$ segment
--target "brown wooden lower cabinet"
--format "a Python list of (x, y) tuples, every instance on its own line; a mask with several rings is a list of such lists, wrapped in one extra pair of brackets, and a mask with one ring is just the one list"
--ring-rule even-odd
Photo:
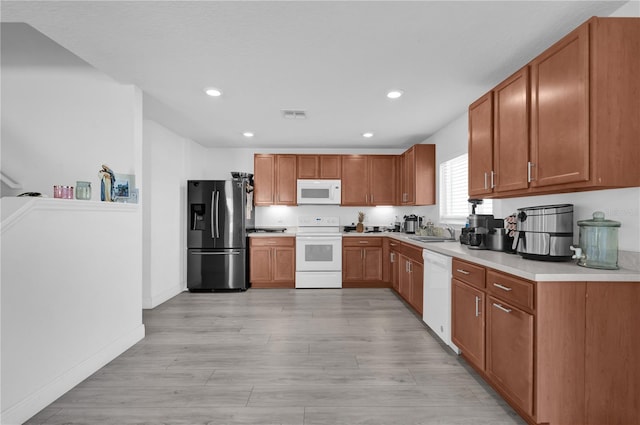
[(249, 254), (250, 272), (250, 281), (253, 288), (291, 288), (295, 287), (295, 238), (291, 237), (275, 237), (271, 238), (265, 237), (255, 238), (250, 238), (250, 250)]
[(386, 287), (390, 284), (384, 281), (383, 276), (383, 247), (382, 238), (378, 237), (343, 237), (343, 287)]
[(418, 313), (422, 315), (423, 311), (424, 275), (424, 267), (422, 259), (422, 248), (399, 242), (394, 242), (390, 244), (390, 273), (391, 287)]
[(457, 347), (461, 350), (465, 358), (479, 370), (484, 370), (485, 350), (485, 333), (484, 304), (485, 294), (481, 291), (462, 282), (456, 279), (452, 279), (452, 340)]
[[(636, 359), (640, 349), (640, 321), (638, 311), (640, 303), (640, 282), (534, 282), (486, 268), (486, 281), (480, 282), (477, 277), (482, 275), (478, 265), (454, 259), (452, 286), (452, 340), (461, 349), (463, 357), (481, 374), (526, 421), (532, 424), (567, 425), (628, 425), (640, 423), (640, 362)], [(472, 286), (464, 278), (473, 280)]]
[(486, 374), (529, 415), (533, 415), (533, 358), (534, 322), (533, 315), (523, 311), (503, 301), (489, 296), (486, 308)]

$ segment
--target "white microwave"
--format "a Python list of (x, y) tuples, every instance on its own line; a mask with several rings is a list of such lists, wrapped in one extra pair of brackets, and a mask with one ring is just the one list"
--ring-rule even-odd
[(304, 204), (332, 204), (339, 205), (341, 202), (341, 180), (332, 180), (298, 179), (297, 182), (297, 202), (299, 205)]

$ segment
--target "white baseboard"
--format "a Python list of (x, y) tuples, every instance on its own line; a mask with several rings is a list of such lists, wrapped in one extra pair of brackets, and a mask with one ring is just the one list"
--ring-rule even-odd
[(139, 341), (145, 337), (145, 329), (143, 323), (133, 330), (119, 338), (94, 355), (85, 360), (41, 388), (26, 398), (1, 413), (2, 425), (18, 425), (23, 423), (43, 409), (55, 400), (124, 352)]
[(166, 290), (152, 296), (143, 298), (143, 309), (152, 309), (172, 298), (180, 293), (184, 291), (182, 285), (176, 285)]

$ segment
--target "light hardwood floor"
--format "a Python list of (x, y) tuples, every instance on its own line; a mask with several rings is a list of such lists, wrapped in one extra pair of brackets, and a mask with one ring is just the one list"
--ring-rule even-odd
[(145, 311), (146, 338), (36, 415), (27, 424), (185, 424), (236, 425), (240, 424), (333, 425), (460, 425), (525, 424), (518, 416), (451, 351), (441, 345), (422, 323), (393, 292), (387, 289), (299, 290), (251, 289), (245, 293), (183, 293), (151, 311)]

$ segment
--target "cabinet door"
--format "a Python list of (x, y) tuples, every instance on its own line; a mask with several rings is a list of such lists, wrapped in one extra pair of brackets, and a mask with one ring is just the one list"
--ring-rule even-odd
[(367, 157), (362, 155), (348, 155), (342, 157), (342, 200), (341, 205), (345, 205), (360, 206), (367, 205), (368, 197), (367, 164)]
[(276, 155), (276, 186), (275, 184), (276, 202), (277, 205), (286, 205), (293, 206), (297, 205), (297, 199), (296, 186), (297, 188), (296, 169), (297, 159), (295, 155)]
[(399, 256), (397, 251), (391, 251), (389, 255), (390, 255), (390, 278), (392, 289), (399, 293), (399, 278), (398, 274), (399, 270)]
[(411, 277), (409, 272), (409, 268), (410, 260), (406, 257), (400, 253), (399, 258), (398, 285), (398, 291), (403, 298), (409, 303), (411, 299)]
[(494, 168), (495, 172), (494, 181), (496, 192), (503, 192), (520, 189), (526, 189), (528, 185), (529, 131), (529, 76), (528, 67), (525, 67), (499, 85), (494, 90), (495, 109), (494, 114)]
[(271, 247), (250, 247), (250, 282), (266, 282), (272, 280), (272, 270)]
[(568, 35), (531, 62), (531, 84), (532, 94), (531, 129), (532, 187), (537, 187), (585, 181), (589, 179), (589, 39), (588, 24), (584, 24)]
[(484, 293), (465, 284), (453, 278), (452, 283), (452, 341), (460, 348), (466, 359), (472, 363), (481, 370), (484, 370), (485, 362), (485, 334), (484, 303), (485, 297)]
[(487, 345), (486, 372), (498, 386), (514, 400), (527, 414), (532, 415), (533, 397), (533, 327), (534, 321), (533, 316), (495, 298), (488, 296), (487, 317)]
[(341, 179), (341, 155), (319, 155), (319, 173), (318, 178), (323, 179)]
[(275, 200), (274, 197), (275, 185), (275, 155), (265, 154), (256, 154), (254, 157), (254, 205), (258, 206), (273, 205)]
[(297, 179), (315, 179), (319, 177), (319, 155), (297, 155)]
[(414, 145), (415, 159), (415, 166), (413, 180), (414, 187), (413, 192), (415, 197), (414, 202), (415, 205), (436, 205), (436, 190), (435, 186), (436, 172), (436, 165), (435, 154), (436, 146), (433, 144), (418, 144)]
[(640, 303), (640, 284), (636, 282), (587, 282), (586, 313), (585, 393), (586, 399), (586, 423), (590, 425), (603, 424), (628, 424), (637, 423), (640, 416), (640, 406), (638, 402), (640, 398), (640, 363), (637, 359), (640, 348), (640, 328), (638, 324), (638, 307)]
[(382, 281), (382, 251), (383, 251), (381, 247), (365, 247), (367, 248), (362, 248), (363, 252), (363, 280), (370, 281)]
[(404, 159), (403, 162), (404, 169), (403, 170), (403, 178), (402, 191), (401, 204), (412, 205), (415, 203), (415, 149), (412, 147), (403, 154)]
[(470, 106), (468, 115), (469, 123), (468, 160), (468, 176), (469, 182), (468, 186), (469, 196), (475, 196), (489, 194), (492, 192), (490, 181), (491, 173), (493, 169), (493, 93), (489, 92)]
[(412, 261), (410, 270), (411, 278), (411, 302), (410, 302), (419, 314), (423, 314), (423, 304), (424, 290), (423, 286), (424, 278), (424, 267), (422, 263)]
[(394, 205), (396, 198), (395, 187), (396, 189), (396, 183), (395, 179), (396, 175), (396, 160), (394, 156), (388, 155), (375, 155), (369, 156), (368, 172), (369, 178), (370, 196), (368, 200), (370, 205)]
[(363, 250), (359, 247), (343, 247), (343, 281), (363, 281)]
[(273, 281), (282, 281), (293, 282), (295, 279), (295, 249), (288, 247), (273, 247)]

